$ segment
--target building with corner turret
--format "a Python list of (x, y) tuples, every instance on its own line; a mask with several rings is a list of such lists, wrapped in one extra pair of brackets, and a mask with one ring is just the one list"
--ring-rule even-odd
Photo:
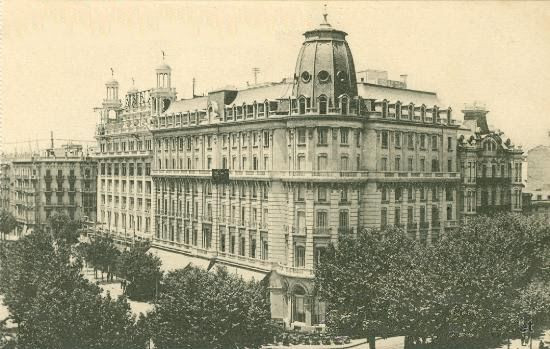
[[(172, 83), (172, 69), (164, 61), (156, 70), (156, 87), (140, 91), (132, 88), (121, 102), (118, 97), (119, 82), (111, 79), (106, 85), (106, 98), (97, 110), (100, 120), (96, 128), (98, 170), (97, 217), (100, 231), (110, 233), (119, 241), (128, 241), (136, 237), (150, 239), (165, 268), (182, 268), (190, 263), (208, 269), (215, 265), (221, 265), (246, 278), (269, 278), (272, 316), (293, 328), (309, 329), (324, 326), (325, 307), (313, 294), (313, 270), (322, 261), (326, 248), (342, 234), (355, 234), (365, 227), (382, 228), (391, 225), (399, 226), (413, 239), (429, 245), (456, 227), (459, 220), (471, 215), (490, 211), (487, 207), (517, 210), (516, 198), (521, 196), (521, 151), (486, 126), (486, 111), (465, 109), (465, 123), (460, 125), (453, 119), (451, 107), (442, 106), (436, 93), (407, 88), (406, 74), (398, 81), (388, 79), (387, 72), (378, 70), (356, 71), (351, 49), (346, 40), (346, 33), (331, 26), (326, 19), (316, 28), (305, 32), (292, 78), (240, 88), (227, 87), (188, 99), (178, 99)], [(213, 170), (228, 170), (227, 182), (214, 181)]]

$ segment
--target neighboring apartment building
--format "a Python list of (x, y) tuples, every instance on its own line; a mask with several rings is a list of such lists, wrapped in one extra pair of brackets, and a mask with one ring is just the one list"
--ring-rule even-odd
[(510, 140), (505, 138), (502, 132), (490, 130), (487, 121), (487, 110), (482, 105), (467, 105), (464, 110), (464, 125), (459, 131), (458, 150), (462, 181), (460, 199), (459, 204), (465, 218), (478, 214), (488, 214), (503, 211), (522, 212), (522, 175), (523, 149), (512, 144)]
[(527, 161), (527, 180), (526, 191), (529, 196), (528, 197), (529, 207), (526, 208), (526, 213), (532, 214), (545, 219), (550, 222), (550, 146), (546, 145), (539, 145), (528, 151), (526, 159)]
[(37, 229), (45, 229), (48, 217), (55, 212), (66, 213), (71, 219), (80, 220), (95, 221), (96, 211), (96, 164), (83, 152), (82, 145), (66, 145), (60, 148), (49, 148), (42, 154), (23, 154), (11, 156), (9, 177), (10, 187), (10, 210), (18, 221), (17, 234), (23, 235)]
[(10, 210), (10, 170), (11, 168), (10, 163), (2, 159), (0, 165), (0, 209), (5, 210)]
[[(474, 163), (482, 174), (484, 161), (506, 163), (502, 175), (511, 181), (502, 197), (512, 210), (514, 190), (522, 190), (511, 175), (516, 168), (516, 155), (522, 153), (504, 141), (507, 151), (484, 151), (489, 138), (500, 144), (495, 133), (481, 132), (467, 122), (461, 127), (452, 117), (450, 107), (441, 107), (436, 93), (406, 89), (406, 76), (399, 82), (388, 80), (385, 72), (369, 70), (356, 75), (353, 58), (344, 32), (331, 27), (325, 20), (319, 27), (305, 33), (305, 40), (299, 53), (293, 78), (276, 83), (257, 84), (244, 89), (224, 88), (192, 99), (178, 100), (171, 84), (172, 69), (164, 63), (156, 69), (156, 87), (143, 91), (132, 90), (127, 93), (124, 105), (118, 98), (118, 81), (112, 80), (106, 84), (107, 96), (99, 110), (101, 119), (96, 134), (98, 145), (98, 220), (102, 229), (127, 240), (132, 234), (152, 240), (154, 249), (169, 268), (183, 267), (190, 263), (205, 267), (220, 264), (246, 277), (262, 278), (268, 274), (270, 281), (272, 316), (294, 327), (318, 326), (324, 322), (324, 304), (314, 297), (312, 281), (314, 267), (321, 262), (328, 243), (336, 242), (340, 234), (353, 234), (364, 227), (381, 228), (390, 225), (401, 226), (413, 239), (432, 244), (444, 233), (454, 229), (463, 215), (471, 212), (463, 198), (464, 185), (474, 191), (479, 203), (493, 200), (492, 190), (464, 178), (468, 173), (461, 161)], [(212, 169), (229, 169), (228, 183), (213, 182)]]

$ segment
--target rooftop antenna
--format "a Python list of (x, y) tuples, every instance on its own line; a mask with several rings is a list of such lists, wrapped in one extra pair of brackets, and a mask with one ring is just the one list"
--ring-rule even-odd
[(256, 86), (257, 82), (257, 77), (260, 72), (260, 69), (256, 67), (255, 67), (251, 69), (253, 70), (252, 71), (254, 75), (254, 83)]
[(112, 67), (110, 68), (112, 75), (113, 78), (114, 76), (114, 69)]
[(165, 58), (166, 55), (164, 50), (161, 50), (163, 59), (164, 62)]
[(196, 81), (194, 77), (192, 79), (192, 97), (195, 98), (195, 85)]
[[(52, 149), (54, 148), (54, 144), (53, 131), (51, 131), (51, 139), (50, 137), (51, 145), (51, 149)], [(112, 68), (111, 69), (112, 71)]]
[(131, 78), (132, 80), (132, 85), (134, 88), (135, 84), (135, 81), (133, 77)]

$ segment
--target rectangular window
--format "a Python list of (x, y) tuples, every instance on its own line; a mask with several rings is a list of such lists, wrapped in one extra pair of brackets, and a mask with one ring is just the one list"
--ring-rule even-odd
[(407, 170), (409, 171), (413, 171), (413, 158), (408, 158), (408, 161), (407, 166), (408, 166)]
[(399, 207), (395, 208), (394, 217), (396, 227), (397, 226), (401, 224), (401, 212)]
[(306, 129), (298, 129), (298, 144), (305, 144), (306, 142)]
[(420, 134), (420, 149), (424, 150), (426, 147), (426, 136), (422, 134), (421, 136)]
[(412, 205), (407, 208), (407, 222), (411, 224), (414, 222), (414, 213)]
[(270, 142), (269, 137), (270, 139), (269, 133), (268, 131), (264, 131), (263, 134), (263, 139), (264, 147), (269, 147), (269, 140)]
[(381, 166), (380, 170), (383, 171), (387, 171), (387, 158), (381, 158)]
[(436, 135), (432, 135), (431, 139), (432, 145), (432, 150), (438, 150), (438, 136)]
[(449, 172), (453, 172), (452, 160), (450, 158), (448, 161), (448, 167), (447, 171)]
[(397, 157), (395, 159), (395, 169), (393, 170), (398, 171), (400, 171), (401, 170), (400, 165), (401, 161), (400, 163), (400, 159), (401, 158)]
[(317, 169), (320, 171), (322, 171), (326, 170), (328, 165), (327, 162), (327, 155), (319, 155), (318, 158), (318, 165)]
[(409, 150), (413, 150), (414, 148), (414, 135), (413, 133), (409, 133), (408, 136), (408, 148)]
[(448, 148), (447, 149), (449, 152), (452, 151), (452, 137), (448, 137), (447, 144), (448, 144)]
[(387, 207), (386, 209), (385, 207), (381, 209), (381, 228), (385, 228), (387, 225)]
[(318, 131), (318, 144), (321, 145), (327, 145), (328, 143), (328, 129), (326, 128), (319, 128)]
[(319, 187), (318, 190), (318, 201), (321, 202), (325, 202), (327, 199), (327, 189), (323, 187)]
[(388, 132), (386, 131), (382, 131), (381, 141), (382, 145), (382, 149), (387, 149), (388, 147)]
[(316, 228), (326, 228), (328, 225), (328, 221), (327, 212), (323, 211), (319, 211), (317, 212), (316, 221)]
[(397, 148), (401, 148), (401, 134), (400, 132), (396, 132), (395, 135), (395, 147)]
[(349, 129), (345, 128), (341, 128), (340, 131), (340, 143), (343, 144), (348, 144), (349, 133)]
[(437, 159), (432, 159), (432, 172), (439, 172), (440, 168), (439, 170), (439, 160)]

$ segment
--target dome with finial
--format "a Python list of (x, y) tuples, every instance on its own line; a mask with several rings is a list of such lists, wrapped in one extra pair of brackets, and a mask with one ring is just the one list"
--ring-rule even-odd
[(171, 69), (171, 67), (167, 64), (164, 62), (160, 64), (156, 69), (158, 71), (170, 71)]
[(111, 79), (106, 82), (106, 85), (112, 87), (116, 87), (118, 86), (118, 82), (115, 78), (114, 80), (114, 69), (112, 68), (110, 68), (111, 72)]
[(293, 94), (296, 98), (303, 96), (311, 99), (313, 103), (320, 96), (324, 96), (333, 101), (343, 95), (350, 97), (357, 96), (356, 74), (351, 51), (345, 38), (348, 33), (334, 28), (328, 23), (326, 5), (323, 15), (323, 21), (317, 28), (304, 32), (305, 39), (300, 50), (295, 68)]

